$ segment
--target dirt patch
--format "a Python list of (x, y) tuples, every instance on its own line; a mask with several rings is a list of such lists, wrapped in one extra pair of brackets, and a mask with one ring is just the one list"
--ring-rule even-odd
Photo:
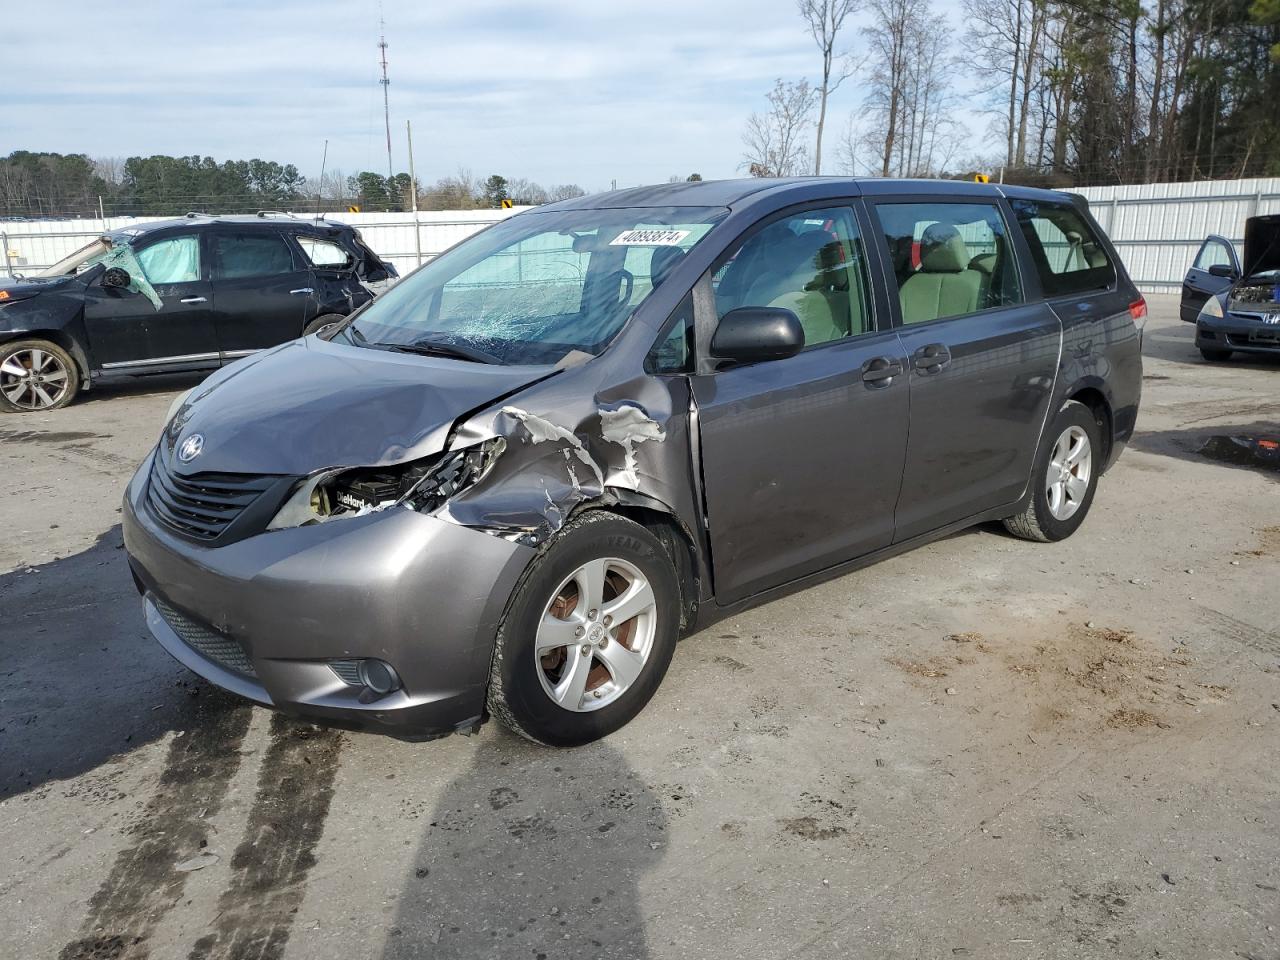
[(908, 660), (900, 658), (886, 658), (886, 662), (911, 676), (928, 679), (947, 678), (951, 662), (939, 657), (934, 657), (925, 662)]
[(1108, 717), (1107, 723), (1110, 727), (1133, 729), (1137, 728), (1163, 725), (1159, 719), (1151, 712), (1140, 709), (1121, 708), (1116, 710)]
[(784, 832), (803, 839), (812, 841), (833, 839), (848, 832), (846, 828), (837, 824), (824, 824), (815, 817), (811, 816), (784, 819), (780, 821)]
[(1280, 554), (1280, 525), (1264, 527), (1257, 531), (1258, 541), (1258, 547), (1240, 552), (1240, 554), (1257, 557), (1272, 556)]

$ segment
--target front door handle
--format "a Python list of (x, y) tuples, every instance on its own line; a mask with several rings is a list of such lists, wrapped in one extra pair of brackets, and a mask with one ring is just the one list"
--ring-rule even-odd
[(310, 287), (301, 288), (290, 290), (290, 295), (310, 295), (315, 291)]
[(951, 355), (946, 345), (938, 342), (921, 347), (912, 354), (912, 362), (915, 369), (924, 374), (933, 374), (942, 369), (951, 359)]
[(888, 386), (893, 377), (900, 375), (903, 369), (901, 364), (897, 359), (886, 356), (880, 356), (867, 361), (862, 365), (862, 378), (864, 382)]
[(180, 303), (185, 304), (190, 304), (203, 303), (207, 302), (207, 298), (202, 296), (197, 296), (193, 297), (188, 297), (180, 299)]

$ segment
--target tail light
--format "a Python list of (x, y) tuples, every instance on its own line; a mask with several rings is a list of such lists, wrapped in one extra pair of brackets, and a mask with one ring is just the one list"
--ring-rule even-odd
[(1148, 310), (1145, 298), (1140, 298), (1129, 305), (1128, 309), (1132, 319), (1139, 328), (1142, 328), (1148, 315)]

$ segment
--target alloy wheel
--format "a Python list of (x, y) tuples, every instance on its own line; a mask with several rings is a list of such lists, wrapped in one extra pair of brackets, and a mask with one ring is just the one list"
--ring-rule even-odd
[(653, 587), (637, 567), (618, 558), (601, 558), (586, 563), (569, 575), (554, 592), (540, 619), (535, 641), (535, 665), (544, 691), (560, 707), (575, 712), (591, 712), (617, 700), (640, 676), (652, 651), (657, 621), (657, 603)]
[(1047, 472), (1046, 485), (1048, 508), (1053, 517), (1060, 521), (1068, 520), (1079, 510), (1088, 492), (1092, 469), (1092, 450), (1087, 432), (1079, 426), (1073, 425), (1063, 432), (1054, 445)]
[(15, 351), (0, 362), (0, 391), (9, 402), (23, 409), (36, 410), (52, 408), (64, 398), (71, 386), (70, 372), (64, 364), (55, 354), (36, 346)]

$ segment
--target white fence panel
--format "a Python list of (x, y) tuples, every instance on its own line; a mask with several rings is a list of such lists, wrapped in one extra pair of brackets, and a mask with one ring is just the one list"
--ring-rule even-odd
[[(1083, 188), (1073, 191), (1086, 197), (1094, 214), (1115, 245), (1131, 276), (1144, 292), (1176, 292), (1204, 237), (1212, 233), (1226, 237), (1241, 246), (1244, 222), (1250, 216), (1280, 212), (1280, 178), (1253, 179)], [(371, 247), (405, 274), (420, 262), (428, 260), (467, 236), (524, 208), (511, 209), (419, 212), (416, 239), (413, 213), (324, 213), (328, 219), (349, 223), (357, 227)], [(0, 221), (0, 271), (25, 273), (52, 264), (104, 232), (142, 222), (172, 218), (153, 217), (94, 220)]]
[(1207, 234), (1216, 234), (1229, 238), (1240, 250), (1245, 220), (1253, 215), (1280, 214), (1280, 178), (1256, 178), (1252, 179), (1083, 188), (1071, 191), (1087, 197), (1093, 214), (1111, 238), (1131, 277), (1145, 293), (1177, 293), (1183, 277)]

